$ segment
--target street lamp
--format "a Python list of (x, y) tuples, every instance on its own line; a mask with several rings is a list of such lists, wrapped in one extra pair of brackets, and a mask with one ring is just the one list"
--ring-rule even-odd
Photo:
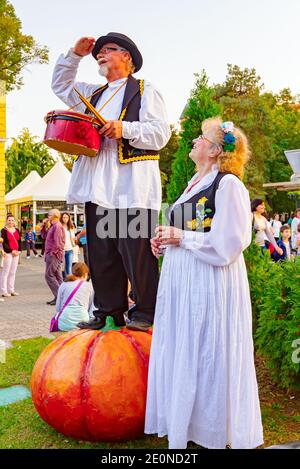
[(290, 178), (291, 182), (299, 182), (300, 184), (300, 149), (295, 149), (297, 150), (292, 150), (284, 151), (286, 157), (291, 167), (294, 172)]

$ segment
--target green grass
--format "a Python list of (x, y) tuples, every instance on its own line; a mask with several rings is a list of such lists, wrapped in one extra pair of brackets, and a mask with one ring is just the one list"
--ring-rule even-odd
[(13, 341), (13, 348), (7, 349), (6, 354), (7, 359), (5, 364), (0, 364), (0, 388), (19, 384), (22, 385), (29, 386), (29, 383), (32, 369), (38, 357), (42, 351), (51, 341), (51, 339), (49, 339), (38, 337), (39, 338), (17, 341)]
[[(167, 439), (148, 436), (138, 440), (116, 443), (93, 443), (75, 440), (59, 433), (44, 422), (38, 415), (30, 398), (7, 406), (0, 407), (0, 449), (33, 448), (79, 448), (83, 449), (90, 448), (100, 448), (104, 449), (115, 448), (126, 449), (135, 448), (167, 448)], [(29, 386), (30, 378), (32, 369), (38, 357), (42, 351), (52, 340), (43, 338), (37, 338), (13, 342), (13, 348), (7, 350), (6, 354), (7, 358), (5, 364), (0, 364), (0, 387), (6, 387), (18, 384)]]
[[(25, 400), (12, 404), (0, 408), (0, 449), (35, 448), (75, 448), (85, 449), (89, 448), (116, 449), (147, 448), (145, 449), (167, 448), (168, 444), (167, 439), (149, 436), (136, 440), (114, 443), (93, 443), (75, 440), (59, 433), (44, 422), (37, 413), (30, 398)], [(278, 396), (269, 399), (270, 393), (262, 406), (262, 413), (264, 429), (265, 446), (296, 440), (300, 439), (300, 435), (298, 430), (300, 418), (299, 411), (290, 416), (290, 402), (286, 395)], [(29, 386), (30, 377), (33, 366), (41, 352), (51, 340), (43, 338), (37, 338), (13, 342), (13, 348), (7, 350), (7, 364), (0, 364), (0, 388), (20, 384)], [(200, 448), (195, 445), (189, 445), (189, 448)], [(262, 386), (261, 395), (264, 391), (264, 386)]]

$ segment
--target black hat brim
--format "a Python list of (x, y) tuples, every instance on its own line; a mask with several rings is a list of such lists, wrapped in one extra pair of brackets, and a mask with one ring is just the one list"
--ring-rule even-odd
[(141, 68), (143, 64), (143, 59), (140, 51), (129, 42), (119, 37), (112, 35), (105, 35), (107, 36), (102, 36), (98, 38), (92, 51), (93, 56), (97, 61), (97, 55), (100, 50), (102, 46), (110, 42), (115, 43), (127, 50), (131, 55), (133, 63), (135, 67), (135, 72), (138, 72)]

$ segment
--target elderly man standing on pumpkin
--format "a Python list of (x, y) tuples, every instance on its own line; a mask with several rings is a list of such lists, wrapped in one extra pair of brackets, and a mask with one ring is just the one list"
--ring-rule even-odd
[[(143, 62), (142, 56), (135, 43), (124, 34), (111, 32), (96, 40), (90, 37), (81, 38), (67, 54), (60, 56), (54, 70), (52, 90), (67, 106), (75, 106), (78, 102), (78, 96), (74, 90), (74, 85), (82, 95), (91, 99), (91, 103), (107, 122), (100, 131), (103, 138), (100, 151), (95, 158), (80, 156), (74, 164), (68, 196), (68, 203), (85, 203), (88, 253), (91, 275), (95, 293), (95, 318), (86, 323), (78, 323), (80, 328), (99, 329), (104, 328), (107, 315), (113, 316), (116, 326), (124, 326), (124, 315), (128, 314), (127, 327), (134, 330), (146, 331), (153, 322), (158, 280), (158, 264), (151, 252), (149, 240), (152, 236), (161, 202), (161, 186), (159, 166), (159, 150), (165, 146), (170, 137), (170, 130), (163, 100), (159, 92), (147, 81), (135, 79), (132, 74), (139, 71)], [(78, 66), (83, 57), (91, 54), (99, 65), (99, 72), (108, 82), (103, 86), (75, 82)], [(128, 311), (127, 292), (129, 278), (135, 297), (135, 305)], [(74, 109), (79, 112), (86, 112), (83, 104)]]

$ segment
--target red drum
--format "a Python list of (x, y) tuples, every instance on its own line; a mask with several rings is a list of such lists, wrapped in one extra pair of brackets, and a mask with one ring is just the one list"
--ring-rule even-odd
[(56, 150), (73, 155), (83, 155), (91, 157), (95, 157), (99, 151), (101, 146), (101, 137), (98, 130), (102, 127), (94, 117), (84, 114), (68, 111), (57, 110), (48, 113), (45, 119), (47, 126), (43, 142), (48, 146)]

